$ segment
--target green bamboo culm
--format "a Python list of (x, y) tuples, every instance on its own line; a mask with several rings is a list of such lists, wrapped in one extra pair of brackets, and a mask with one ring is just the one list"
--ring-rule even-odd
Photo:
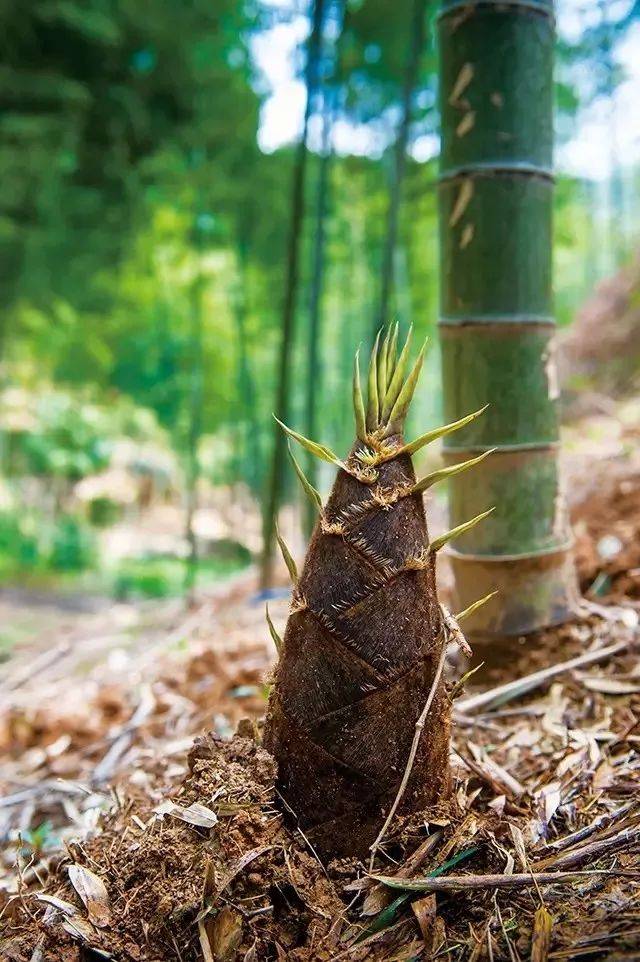
[(553, 132), (552, 128), (554, 17), (551, 0), (509, 0), (500, 4), (485, 0), (445, 0), (439, 16), (440, 84), (442, 139), (439, 186), (441, 297), (440, 329), (446, 421), (452, 421), (489, 403), (487, 413), (444, 441), (445, 459), (451, 465), (494, 448), (496, 453), (478, 466), (472, 477), (461, 473), (450, 482), (451, 523), (455, 525), (487, 503), (497, 505), (492, 518), (460, 538), (451, 552), (459, 607), (466, 607), (480, 594), (499, 589), (493, 600), (469, 619), (468, 630), (475, 635), (510, 636), (564, 621), (575, 608), (576, 588), (564, 502), (559, 485), (558, 460), (557, 384), (553, 345), (552, 268)]

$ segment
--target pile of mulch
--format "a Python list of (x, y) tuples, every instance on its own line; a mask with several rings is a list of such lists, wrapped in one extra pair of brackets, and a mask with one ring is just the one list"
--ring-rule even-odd
[(112, 959), (122, 962), (240, 962), (359, 960), (629, 958), (640, 958), (640, 927), (637, 903), (640, 893), (640, 733), (640, 666), (637, 619), (628, 609), (605, 618), (593, 615), (562, 630), (573, 638), (581, 663), (564, 669), (547, 665), (545, 679), (520, 679), (514, 692), (500, 688), (456, 699), (453, 796), (439, 809), (395, 820), (373, 863), (341, 860), (324, 866), (283, 808), (276, 790), (274, 760), (261, 748), (258, 722), (241, 721), (239, 734), (226, 741), (211, 735), (197, 740), (189, 755), (187, 775), (133, 774), (115, 790), (109, 811), (83, 837), (68, 843), (55, 864), (40, 864), (36, 853), (23, 850), (17, 891), (3, 897), (4, 956), (9, 962), (41, 962)]

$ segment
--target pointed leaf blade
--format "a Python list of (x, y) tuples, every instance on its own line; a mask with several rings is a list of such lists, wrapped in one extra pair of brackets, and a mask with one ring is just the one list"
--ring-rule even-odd
[(292, 452), (290, 442), (287, 444), (288, 454), (292, 463), (297, 476), (302, 486), (305, 493), (316, 507), (319, 514), (322, 513), (322, 501), (319, 493), (315, 487), (310, 483)]
[(395, 921), (399, 911), (411, 896), (408, 894), (404, 894), (398, 897), (381, 911), (373, 920), (358, 936), (354, 941), (354, 945), (359, 944), (369, 937), (390, 927)]
[(455, 620), (459, 622), (469, 617), (491, 599), (496, 596), (499, 592), (497, 589), (488, 594), (470, 605), (454, 616)]
[(286, 433), (290, 437), (296, 441), (309, 452), (322, 460), (340, 467), (344, 467), (343, 462), (326, 446), (313, 441), (290, 428), (276, 417), (278, 416), (273, 415), (276, 421)]
[(268, 604), (266, 604), (266, 618), (272, 640), (273, 640), (276, 647), (277, 652), (279, 656), (282, 654), (283, 646), (283, 642), (273, 623), (269, 613)]
[(411, 490), (411, 493), (421, 493), (442, 480), (446, 480), (479, 464), (497, 449), (494, 448), (487, 451), (478, 456), (456, 464), (436, 470), (417, 481)]
[(379, 419), (379, 406), (377, 372), (377, 360), (380, 332), (378, 332), (375, 340), (370, 359), (368, 378), (368, 395), (366, 424), (368, 431), (373, 432), (378, 427)]
[(284, 560), (293, 584), (295, 585), (298, 579), (298, 575), (296, 563), (289, 550), (280, 532), (277, 522), (275, 528), (277, 540)]
[(406, 340), (395, 368), (391, 382), (387, 390), (382, 408), (382, 412), (381, 417), (382, 423), (386, 424), (392, 409), (401, 391), (410, 350), (411, 342), (413, 334), (413, 325), (411, 325), (408, 332)]
[(361, 387), (359, 363), (359, 348), (355, 356), (353, 378), (353, 402), (356, 432), (356, 437), (364, 442), (366, 439), (366, 415)]
[(390, 412), (386, 432), (387, 436), (398, 433), (402, 430), (407, 413), (413, 397), (424, 359), (428, 338), (426, 338), (424, 343), (408, 376)]
[(378, 354), (377, 371), (377, 386), (379, 413), (381, 412), (386, 391), (387, 371), (387, 361), (390, 333), (390, 329), (385, 336)]
[(404, 445), (396, 454), (406, 454), (413, 455), (425, 445), (462, 428), (483, 414), (489, 406), (489, 403), (482, 408), (456, 421), (427, 432), (408, 444)]
[(387, 358), (387, 381), (384, 393), (386, 404), (386, 394), (392, 381), (395, 370), (397, 357), (397, 347), (399, 331), (399, 323), (396, 320), (390, 340)]
[(451, 529), (431, 542), (429, 547), (430, 551), (435, 553), (450, 541), (470, 530), (487, 517), (496, 509), (493, 507)]

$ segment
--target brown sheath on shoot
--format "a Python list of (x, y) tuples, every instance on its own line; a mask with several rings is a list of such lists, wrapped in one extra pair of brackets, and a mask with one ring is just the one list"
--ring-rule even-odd
[[(440, 546), (481, 519), (484, 514), (429, 543), (422, 493), (434, 483), (477, 463), (478, 459), (437, 471), (416, 482), (411, 455), (425, 444), (469, 422), (481, 411), (405, 444), (402, 431), (423, 360), (424, 346), (405, 379), (411, 335), (396, 359), (397, 327), (373, 348), (368, 381), (368, 403), (365, 411), (356, 356), (353, 391), (357, 439), (345, 462), (323, 447), (282, 426), (302, 446), (340, 469), (325, 508), (293, 458), (297, 475), (320, 512), (301, 574), (279, 536), (294, 585), (292, 604), (269, 706), (264, 742), (278, 762), (280, 791), (290, 817), (294, 818), (311, 843), (325, 856), (366, 854), (397, 794), (410, 753), (416, 725), (427, 700), (445, 642), (435, 583), (435, 553)], [(449, 786), (450, 705), (444, 684), (440, 680), (421, 737), (400, 811), (416, 811), (446, 796)]]

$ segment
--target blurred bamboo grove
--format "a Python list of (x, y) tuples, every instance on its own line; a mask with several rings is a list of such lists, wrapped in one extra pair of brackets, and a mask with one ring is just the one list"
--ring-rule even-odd
[[(184, 585), (191, 590), (207, 539), (225, 547), (223, 570), (260, 551), (259, 505), (268, 547), (277, 510), (300, 496), (290, 479), (283, 437), (275, 432), (271, 414), (342, 452), (352, 440), (348, 390), (353, 350), (389, 318), (435, 339), (438, 299), (436, 174), (438, 143), (435, 31), (436, 4), (423, 0), (206, 0), (8, 0), (1, 7), (2, 74), (0, 131), (1, 379), (0, 576), (91, 569), (97, 553), (116, 550), (105, 531), (146, 510), (175, 507), (171, 522), (180, 529), (178, 541), (150, 545), (152, 555), (187, 559)], [(628, 259), (636, 242), (639, 166), (620, 146), (617, 92), (626, 81), (621, 51), (636, 37), (636, 5), (622, 0), (588, 0), (575, 6), (556, 49), (557, 142), (569, 143), (593, 104), (608, 105), (609, 175), (588, 177), (559, 172), (555, 200), (556, 314), (566, 325), (597, 280)], [(297, 141), (266, 151), (272, 85), (297, 80), (306, 90)], [(432, 354), (413, 414), (424, 429), (439, 416), (438, 362)], [(215, 508), (226, 524), (198, 532), (198, 511), (203, 505)], [(304, 466), (313, 484), (325, 490), (329, 481), (314, 463)], [(293, 86), (284, 113), (296, 113), (298, 87)], [(281, 38), (295, 38), (290, 57)], [(269, 579), (269, 550), (262, 572)]]

